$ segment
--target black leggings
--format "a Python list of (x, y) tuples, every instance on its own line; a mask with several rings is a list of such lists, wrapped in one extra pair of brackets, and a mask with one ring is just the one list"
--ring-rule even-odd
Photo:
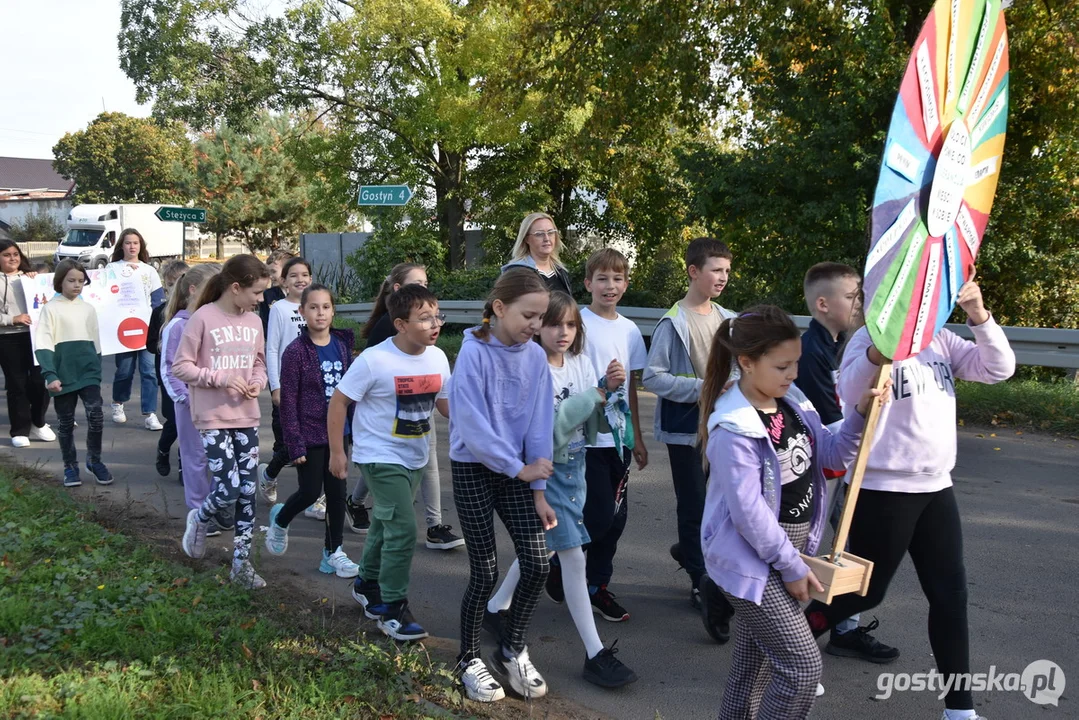
[(286, 529), (293, 518), (315, 502), (324, 492), (326, 496), (326, 519), (325, 546), (328, 553), (334, 553), (343, 543), (343, 531), (345, 512), (346, 481), (333, 476), (329, 470), (330, 451), (327, 445), (306, 447), (305, 463), (294, 466), (297, 470), (299, 489), (288, 497), (276, 519), (277, 525)]
[[(941, 675), (970, 673), (967, 607), (967, 585), (963, 557), (961, 524), (953, 487), (932, 493), (905, 493), (861, 490), (850, 530), (849, 552), (875, 562), (867, 595), (846, 594), (834, 599), (830, 607), (814, 600), (806, 610), (808, 622), (818, 637), (839, 622), (857, 613), (869, 610), (880, 604), (904, 555), (909, 552), (929, 606), (928, 629), (931, 646)], [(944, 699), (948, 709), (974, 709), (970, 687), (950, 691)]]

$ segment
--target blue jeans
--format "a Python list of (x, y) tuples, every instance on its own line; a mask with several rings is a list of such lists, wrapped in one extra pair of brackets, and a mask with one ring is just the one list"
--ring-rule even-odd
[(112, 396), (113, 402), (122, 404), (130, 400), (137, 357), (140, 377), (141, 399), (141, 408), (144, 415), (156, 412), (157, 406), (157, 382), (154, 367), (154, 355), (145, 349), (144, 350), (115, 354), (116, 370), (114, 378)]

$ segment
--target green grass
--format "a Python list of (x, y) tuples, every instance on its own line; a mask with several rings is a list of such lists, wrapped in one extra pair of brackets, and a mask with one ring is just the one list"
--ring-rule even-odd
[(0, 468), (0, 653), (0, 717), (187, 718), (205, 717), (280, 718), (457, 716), (444, 707), (461, 707), (462, 701), (445, 667), (431, 663), (422, 648), (365, 643), (354, 630), (321, 631), (313, 621), (305, 630), (296, 607), (275, 606), (269, 597), (240, 590), (226, 582), (224, 571), (199, 572), (160, 557), (146, 544), (105, 529), (63, 491), (37, 483), (15, 468)]
[(994, 385), (958, 381), (956, 388), (959, 418), (968, 423), (1024, 428), (1079, 437), (1079, 387), (1068, 379), (1061, 379), (1056, 381), (1012, 380)]

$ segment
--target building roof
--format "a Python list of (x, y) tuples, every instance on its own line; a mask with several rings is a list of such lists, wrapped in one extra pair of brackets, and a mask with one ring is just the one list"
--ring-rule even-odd
[(68, 193), (74, 188), (74, 182), (65, 179), (53, 169), (52, 159), (36, 159), (5, 157), (0, 157), (0, 191), (23, 190), (41, 190)]

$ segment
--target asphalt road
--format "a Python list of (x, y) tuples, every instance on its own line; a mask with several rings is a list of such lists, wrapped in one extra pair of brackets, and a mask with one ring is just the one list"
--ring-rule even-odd
[[(1079, 441), (1012, 432), (959, 428), (959, 461), (954, 474), (963, 517), (969, 580), (972, 671), (1020, 674), (1030, 662), (1044, 658), (1055, 662), (1079, 684), (1079, 583)], [(618, 625), (599, 620), (601, 637), (608, 643), (618, 639), (619, 657), (641, 676), (637, 684), (617, 691), (603, 691), (580, 679), (584, 652), (565, 607), (542, 600), (530, 632), (531, 655), (556, 696), (583, 706), (585, 717), (694, 719), (716, 717), (732, 647), (712, 644), (688, 601), (688, 579), (668, 557), (668, 546), (676, 539), (674, 501), (665, 447), (650, 441), (651, 465), (631, 476), (629, 523), (621, 544), (611, 589), (631, 613), (630, 621)], [(815, 718), (939, 718), (943, 704), (930, 692), (897, 692), (887, 700), (876, 700), (879, 672), (918, 673), (935, 668), (926, 633), (927, 607), (908, 559), (902, 567), (884, 604), (862, 621), (880, 618), (879, 639), (902, 649), (902, 656), (892, 665), (882, 667), (825, 655), (823, 682), (827, 691), (814, 708)], [(106, 489), (87, 482), (76, 493), (116, 502), (144, 505), (164, 514), (179, 543), (185, 514), (182, 489), (174, 478), (160, 478), (152, 467), (158, 434), (142, 429), (137, 397), (127, 404), (129, 425), (117, 427), (106, 418), (104, 458), (117, 480)], [(285, 576), (295, 583), (297, 609), (331, 605), (346, 624), (376, 632), (349, 596), (349, 583), (317, 572), (322, 536), (320, 523), (299, 517), (292, 525), (288, 555), (278, 558), (259, 552), (255, 565), (270, 583)], [(410, 599), (417, 617), (434, 637), (430, 643), (446, 649), (456, 647), (459, 603), (468, 575), (464, 549), (445, 552), (427, 550), (420, 541), (415, 554)], [(1018, 692), (997, 691), (974, 694), (979, 711), (992, 720), (1078, 717), (1072, 689), (1057, 706), (1033, 704)], [(30, 449), (4, 451), (27, 463), (40, 463), (61, 477), (58, 443), (34, 443)], [(445, 423), (440, 419), (440, 453), (445, 521), (457, 525), (450, 486)], [(223, 537), (212, 541), (205, 563), (224, 565), (231, 542)], [(511, 563), (512, 545), (500, 525), (498, 539), (502, 569)], [(345, 531), (345, 549), (357, 562), (362, 552), (362, 537)], [(269, 398), (263, 398), (262, 452), (270, 449)], [(643, 395), (640, 407), (650, 429), (655, 397)], [(294, 470), (282, 473), (281, 500), (294, 486)], [(85, 419), (75, 434), (82, 459)], [(260, 502), (259, 521), (265, 525), (267, 508)]]

